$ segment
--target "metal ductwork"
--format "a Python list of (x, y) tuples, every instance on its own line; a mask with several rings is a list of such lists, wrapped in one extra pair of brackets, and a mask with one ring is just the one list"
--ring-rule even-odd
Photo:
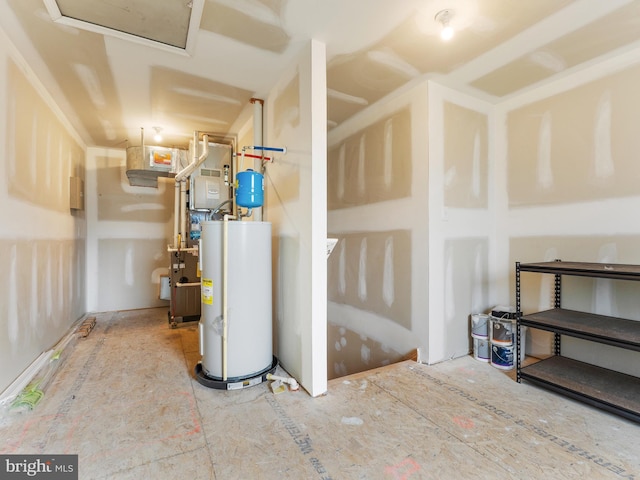
[(158, 187), (158, 177), (175, 177), (176, 171), (188, 156), (187, 150), (169, 148), (145, 145), (144, 147), (140, 146), (127, 147), (126, 152), (126, 174), (129, 180), (130, 186)]

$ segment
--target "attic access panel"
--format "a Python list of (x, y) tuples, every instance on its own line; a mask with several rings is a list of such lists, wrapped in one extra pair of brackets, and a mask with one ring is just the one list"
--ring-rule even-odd
[(192, 52), (199, 27), (205, 0), (43, 0), (50, 15), (55, 22), (98, 33), (136, 42), (170, 51), (188, 53)]

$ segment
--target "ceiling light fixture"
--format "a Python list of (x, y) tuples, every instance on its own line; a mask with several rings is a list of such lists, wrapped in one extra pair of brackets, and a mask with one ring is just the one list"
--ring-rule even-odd
[(160, 127), (153, 127), (154, 131), (155, 129), (154, 141), (159, 142), (160, 142), (164, 139), (163, 138), (161, 134), (162, 128)]
[(454, 30), (450, 23), (450, 22), (454, 15), (454, 11), (450, 9), (446, 9), (438, 12), (435, 16), (436, 21), (442, 23), (442, 29), (440, 35), (442, 40), (447, 41), (451, 39), (454, 34)]

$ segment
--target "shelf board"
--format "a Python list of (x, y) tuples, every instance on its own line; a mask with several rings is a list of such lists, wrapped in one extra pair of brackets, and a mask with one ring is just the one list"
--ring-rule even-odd
[(598, 407), (618, 414), (635, 421), (640, 422), (640, 378), (599, 367), (565, 357), (554, 356), (520, 369), (521, 378)]
[(640, 281), (640, 265), (595, 263), (577, 262), (554, 261), (550, 262), (530, 263), (520, 263), (520, 271), (556, 274), (578, 276), (582, 276), (603, 278)]
[(575, 337), (607, 344), (623, 348), (640, 351), (640, 321), (624, 319), (564, 309), (553, 309), (522, 316), (520, 320), (521, 325), (537, 328)]

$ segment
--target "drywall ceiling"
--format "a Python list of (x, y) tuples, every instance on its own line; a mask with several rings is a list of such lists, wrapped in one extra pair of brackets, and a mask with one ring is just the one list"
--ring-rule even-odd
[[(228, 133), (252, 97), (264, 98), (284, 70), (312, 37), (327, 45), (328, 128), (333, 128), (388, 94), (408, 84), (428, 78), (495, 103), (600, 59), (640, 45), (640, 1), (632, 0), (376, 0), (203, 0), (199, 29), (192, 31), (193, 45), (185, 50), (160, 48), (53, 20), (43, 0), (6, 0), (0, 3), (0, 24), (89, 145), (120, 147), (139, 144), (141, 127), (150, 132), (154, 126), (162, 127), (166, 145), (186, 145), (194, 130)], [(147, 21), (166, 38), (184, 37), (185, 6), (199, 3), (186, 0), (91, 0), (100, 23), (129, 25)], [(453, 10), (454, 39), (444, 43), (439, 36), (441, 25), (433, 19), (443, 8)], [(85, 11), (88, 0), (59, 0), (60, 10)]]

